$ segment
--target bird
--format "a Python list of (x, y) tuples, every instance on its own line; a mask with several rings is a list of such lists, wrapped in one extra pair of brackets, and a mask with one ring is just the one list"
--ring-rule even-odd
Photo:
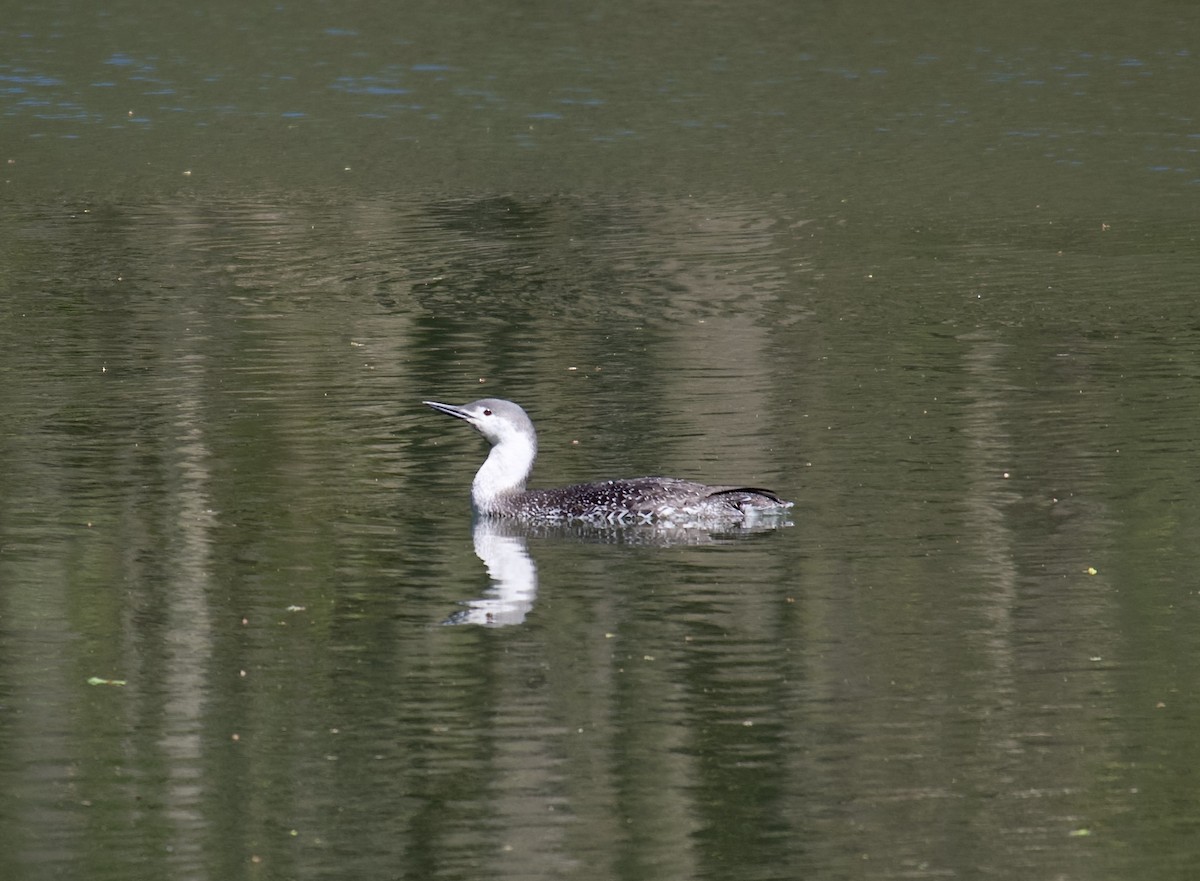
[(726, 526), (781, 518), (794, 503), (781, 499), (773, 490), (739, 485), (710, 485), (669, 477), (644, 477), (578, 484), (552, 489), (525, 489), (537, 455), (537, 435), (532, 421), (523, 408), (512, 401), (488, 397), (459, 406), (433, 401), (422, 402), (436, 411), (461, 419), (478, 431), (491, 445), (489, 455), (474, 477), (470, 498), (477, 515), (537, 523), (582, 523), (603, 526), (653, 524), (668, 526)]

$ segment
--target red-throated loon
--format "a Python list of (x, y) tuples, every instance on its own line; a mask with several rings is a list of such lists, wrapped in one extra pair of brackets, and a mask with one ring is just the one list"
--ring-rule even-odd
[(488, 398), (457, 406), (431, 401), (422, 402), (435, 410), (465, 420), (493, 445), (487, 458), (475, 476), (471, 495), (474, 508), (480, 515), (505, 517), (532, 522), (579, 521), (608, 525), (655, 523), (676, 525), (729, 524), (766, 518), (779, 518), (794, 503), (782, 500), (771, 490), (741, 486), (711, 486), (675, 478), (649, 477), (581, 484), (552, 489), (526, 490), (525, 485), (538, 452), (535, 428), (523, 408), (510, 401)]

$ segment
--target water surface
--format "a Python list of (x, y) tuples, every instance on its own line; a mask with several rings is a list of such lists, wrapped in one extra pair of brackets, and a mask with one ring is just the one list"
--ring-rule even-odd
[[(1196, 606), (1197, 218), (1199, 134), (1191, 106), (1193, 14), (1172, 4), (1091, 7), (1087, 21), (1032, 5), (996, 11), (759, 3), (726, 8), (383, 7), (19, 7), (0, 28), (0, 116), (5, 134), (0, 245), (0, 704), (0, 876), (479, 878), (1189, 877), (1196, 860)], [(614, 535), (519, 534), (520, 615), (482, 627), (464, 615), (498, 594), (472, 526), (467, 489), (485, 442), (419, 403), (487, 396), (520, 401), (541, 431), (536, 486), (649, 473), (766, 485), (797, 501), (791, 529), (669, 543)]]

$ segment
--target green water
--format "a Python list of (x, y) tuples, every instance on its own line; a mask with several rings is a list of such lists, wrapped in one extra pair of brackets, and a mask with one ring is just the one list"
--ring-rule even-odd
[[(0, 876), (7, 878), (595, 878), (1190, 877), (1197, 858), (1197, 546), (1199, 131), (1194, 114), (1196, 13), (1172, 3), (1068, 9), (760, 3), (731, 6), (160, 6), (18, 6), (0, 24), (0, 756)], [(770, 486), (797, 502), (792, 527), (730, 539), (665, 542), (642, 535), (520, 533), (492, 539), (492, 560), (477, 556), (467, 490), (485, 443), (419, 402), (487, 396), (520, 401), (541, 432), (534, 486), (651, 473)], [(498, 626), (444, 626), (507, 586), (517, 588), (520, 612)]]

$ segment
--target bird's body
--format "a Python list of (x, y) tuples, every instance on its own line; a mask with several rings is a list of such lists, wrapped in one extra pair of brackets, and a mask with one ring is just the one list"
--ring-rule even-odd
[(714, 486), (674, 478), (648, 477), (579, 484), (559, 488), (526, 490), (525, 485), (537, 454), (537, 440), (533, 424), (523, 409), (513, 402), (497, 399), (484, 399), (460, 406), (424, 401), (435, 410), (462, 419), (475, 428), (493, 445), (472, 484), (472, 503), (479, 514), (539, 523), (579, 521), (601, 525), (670, 524), (674, 525), (727, 524), (780, 516), (794, 503), (782, 500), (771, 490), (736, 485)]

